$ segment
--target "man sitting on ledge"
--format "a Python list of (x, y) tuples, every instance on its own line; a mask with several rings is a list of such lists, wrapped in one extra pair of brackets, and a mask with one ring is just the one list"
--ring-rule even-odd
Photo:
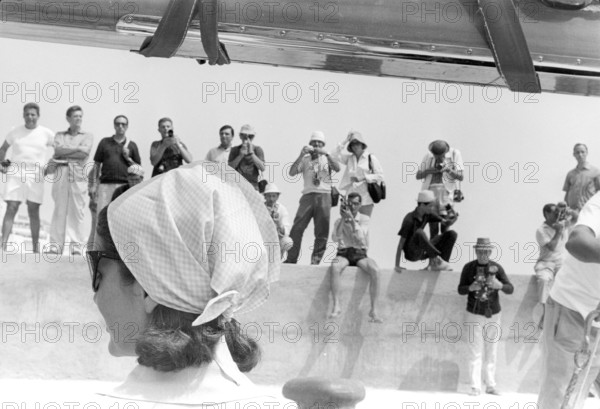
[(336, 221), (332, 237), (333, 241), (338, 243), (338, 249), (336, 257), (332, 262), (328, 272), (330, 278), (331, 290), (333, 301), (333, 309), (328, 318), (337, 318), (341, 313), (339, 298), (340, 277), (343, 270), (348, 266), (356, 266), (369, 275), (370, 279), (369, 287), (371, 303), (371, 308), (369, 314), (370, 322), (379, 323), (383, 322), (376, 313), (376, 305), (379, 293), (379, 268), (373, 259), (367, 257), (368, 241), (368, 227), (369, 217), (358, 212), (362, 202), (361, 194), (353, 192), (348, 195), (347, 204), (343, 199), (340, 208), (341, 218)]
[(454, 220), (444, 218), (436, 214), (435, 205), (435, 197), (433, 192), (428, 190), (419, 192), (417, 201), (418, 205), (415, 210), (407, 214), (404, 219), (398, 235), (401, 236), (397, 249), (395, 264), (395, 271), (400, 272), (405, 269), (401, 265), (401, 254), (403, 250), (407, 261), (419, 261), (429, 258), (430, 262), (427, 268), (434, 271), (451, 270), (448, 262), (455, 242), (457, 238), (457, 232), (448, 229), (444, 233), (428, 238), (424, 230), (425, 226), (429, 223), (435, 223), (440, 222), (444, 225), (450, 225)]

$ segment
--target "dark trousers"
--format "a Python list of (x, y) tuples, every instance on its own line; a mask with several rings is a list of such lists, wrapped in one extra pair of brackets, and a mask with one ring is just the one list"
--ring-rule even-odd
[(315, 240), (311, 260), (311, 264), (319, 264), (325, 252), (329, 233), (331, 202), (331, 193), (307, 193), (300, 198), (298, 210), (290, 233), (290, 237), (293, 241), (293, 247), (288, 252), (286, 263), (296, 263), (300, 252), (303, 234), (311, 219), (313, 219)]
[(457, 239), (457, 233), (452, 230), (445, 231), (445, 232), (434, 237), (430, 240), (422, 229), (418, 229), (409, 241), (405, 244), (404, 248), (405, 256), (408, 261), (418, 261), (434, 257), (438, 255), (445, 261), (448, 262), (451, 256), (453, 247)]

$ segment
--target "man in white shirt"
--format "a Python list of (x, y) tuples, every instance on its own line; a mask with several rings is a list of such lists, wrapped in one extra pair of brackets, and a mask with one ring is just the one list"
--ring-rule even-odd
[[(544, 362), (541, 387), (538, 399), (538, 409), (559, 409), (562, 405), (566, 389), (573, 374), (575, 353), (580, 349), (585, 332), (584, 321), (588, 314), (597, 308), (600, 300), (600, 193), (596, 193), (584, 206), (566, 244), (567, 253), (560, 272), (556, 277), (547, 302), (544, 320), (543, 344)], [(599, 353), (590, 358), (590, 370), (587, 376), (580, 375), (575, 391), (581, 388), (578, 401), (571, 407), (578, 409), (582, 407), (591, 385), (600, 371)], [(594, 336), (598, 331), (592, 330)]]
[(356, 266), (369, 276), (370, 282), (369, 287), (371, 306), (369, 314), (369, 322), (378, 323), (383, 322), (376, 312), (376, 308), (379, 295), (379, 269), (375, 261), (367, 256), (368, 244), (368, 233), (369, 217), (358, 212), (363, 202), (360, 193), (352, 192), (348, 196), (346, 201), (340, 207), (341, 218), (336, 221), (332, 238), (338, 245), (336, 258), (332, 262), (328, 272), (330, 280), (333, 307), (329, 318), (337, 318), (341, 313), (341, 309), (339, 297), (340, 277), (344, 269), (349, 266)]
[(330, 214), (331, 206), (332, 172), (338, 172), (340, 168), (338, 161), (331, 156), (324, 148), (325, 144), (325, 137), (322, 131), (314, 131), (308, 145), (303, 147), (298, 157), (289, 170), (289, 176), (294, 176), (301, 173), (303, 177), (304, 186), (290, 235), (294, 244), (288, 255), (286, 262), (295, 264), (300, 254), (303, 233), (312, 219), (314, 224), (314, 233), (315, 237), (314, 246), (311, 258), (311, 264), (318, 265), (325, 253), (329, 234)]
[(27, 203), (32, 240), (33, 252), (39, 254), (39, 236), (40, 224), (39, 207), (43, 201), (44, 191), (44, 180), (43, 169), (46, 162), (46, 152), (48, 147), (53, 147), (54, 141), (54, 132), (37, 124), (40, 114), (39, 104), (27, 103), (23, 109), (23, 116), (25, 124), (17, 127), (10, 131), (0, 149), (0, 162), (5, 160), (8, 149), (12, 148), (11, 166), (0, 166), (0, 172), (5, 173), (6, 182), (4, 199), (7, 205), (2, 226), (2, 250), (7, 251), (8, 238), (11, 232), (15, 217), (22, 201)]
[(228, 125), (224, 125), (219, 129), (220, 142), (221, 142), (219, 146), (211, 149), (208, 152), (205, 159), (207, 161), (214, 162), (222, 164), (227, 164), (228, 162), (229, 156), (231, 149), (234, 136), (234, 130), (232, 126)]
[[(428, 190), (433, 191), (436, 199), (436, 206), (438, 214), (445, 216), (449, 213), (453, 213), (457, 216), (455, 212), (448, 212), (448, 205), (452, 206), (454, 202), (455, 191), (460, 191), (460, 183), (463, 179), (463, 162), (461, 154), (459, 150), (451, 147), (445, 140), (436, 140), (431, 143), (428, 148), (429, 152), (424, 156), (419, 170), (416, 175), (417, 180), (423, 180), (421, 188), (421, 191)], [(434, 238), (440, 231), (439, 223), (432, 223), (430, 226), (430, 236)], [(447, 223), (441, 226), (441, 232), (444, 233), (452, 223)]]
[(50, 231), (50, 239), (52, 247), (49, 251), (61, 254), (67, 235), (70, 240), (69, 246), (72, 254), (81, 254), (82, 248), (86, 242), (86, 231), (84, 225), (88, 179), (85, 167), (90, 154), (93, 143), (93, 135), (82, 130), (83, 109), (78, 106), (73, 106), (67, 109), (66, 117), (69, 127), (66, 131), (58, 132), (55, 137), (55, 153), (49, 165), (54, 165), (55, 169), (52, 176), (48, 175), (48, 179), (52, 178), (52, 194), (55, 204)]

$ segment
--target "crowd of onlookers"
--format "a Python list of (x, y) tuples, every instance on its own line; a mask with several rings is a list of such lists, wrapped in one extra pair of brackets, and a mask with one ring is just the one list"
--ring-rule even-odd
[[(290, 176), (303, 175), (303, 188), (294, 220), (279, 199), (281, 190), (264, 178), (265, 156), (263, 149), (254, 143), (256, 133), (252, 125), (243, 125), (239, 131), (240, 145), (232, 146), (235, 135), (234, 127), (226, 125), (219, 130), (220, 145), (209, 150), (204, 160), (233, 168), (262, 195), (280, 240), (281, 258), (286, 263), (297, 263), (305, 229), (313, 221), (315, 238), (310, 264), (320, 264), (329, 237), (331, 210), (338, 205), (340, 217), (334, 223), (332, 238), (337, 245), (337, 254), (328, 271), (333, 307), (328, 317), (335, 318), (342, 314), (339, 293), (341, 272), (348, 266), (357, 266), (369, 276), (370, 322), (382, 323), (377, 308), (379, 292), (379, 267), (367, 254), (369, 246), (369, 223), (376, 203), (385, 198), (385, 184), (382, 166), (376, 157), (369, 153), (365, 136), (352, 130), (343, 141), (331, 149), (326, 148), (325, 134), (314, 131), (288, 171)], [(50, 232), (51, 252), (62, 254), (67, 237), (73, 242), (93, 244), (97, 213), (109, 203), (118, 189), (140, 183), (144, 177), (139, 149), (127, 136), (128, 118), (122, 114), (114, 118), (114, 134), (100, 141), (93, 156), (93, 166), (88, 166), (94, 137), (82, 129), (83, 109), (74, 105), (66, 111), (68, 130), (55, 133), (38, 124), (40, 109), (36, 103), (27, 103), (23, 110), (24, 124), (10, 131), (0, 149), (0, 168), (6, 179), (4, 196), (7, 206), (2, 225), (2, 247), (5, 251), (15, 216), (21, 203), (25, 202), (28, 210), (34, 252), (39, 252), (40, 206), (43, 200), (44, 180), (52, 180), (52, 195), (55, 205)], [(535, 267), (538, 284), (539, 301), (544, 311), (538, 327), (554, 329), (545, 333), (547, 363), (555, 368), (553, 372), (546, 371), (542, 380), (544, 394), (556, 398), (566, 381), (566, 374), (573, 365), (566, 362), (574, 352), (563, 345), (560, 336), (570, 340), (584, 333), (583, 319), (599, 302), (600, 278), (600, 246), (595, 238), (600, 229), (600, 197), (593, 195), (600, 190), (600, 170), (587, 163), (587, 146), (578, 143), (573, 149), (578, 166), (568, 173), (564, 186), (565, 202), (545, 205), (542, 210), (545, 221), (535, 232), (541, 253)], [(395, 272), (402, 273), (401, 256), (410, 261), (428, 260), (427, 270), (437, 271), (450, 270), (449, 261), (458, 234), (451, 229), (458, 217), (454, 204), (462, 200), (463, 163), (460, 151), (441, 139), (429, 145), (416, 176), (423, 184), (416, 197), (417, 206), (402, 221), (395, 260)], [(500, 323), (499, 290), (511, 295), (513, 287), (502, 267), (490, 259), (492, 248), (489, 238), (478, 238), (475, 248), (477, 258), (464, 266), (458, 287), (459, 294), (467, 296), (467, 317), (480, 332), (488, 323)], [(173, 131), (173, 120), (163, 117), (157, 122), (161, 139), (151, 143), (150, 160), (153, 167), (151, 178), (193, 161), (193, 157), (187, 147)], [(481, 393), (482, 364), (486, 393), (498, 394), (494, 377), (497, 344), (479, 332), (469, 346), (469, 363), (473, 396)], [(92, 215), (92, 228), (89, 237), (84, 222), (87, 194)], [(344, 169), (339, 186), (334, 186), (333, 174), (341, 171), (343, 165)], [(52, 158), (45, 164), (47, 147), (55, 149)], [(7, 160), (8, 148), (13, 151)]]

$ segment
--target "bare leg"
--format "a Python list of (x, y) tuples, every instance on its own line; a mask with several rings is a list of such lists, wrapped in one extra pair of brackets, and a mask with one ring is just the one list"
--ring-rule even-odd
[(364, 258), (357, 262), (357, 266), (364, 272), (369, 275), (370, 279), (370, 283), (369, 288), (370, 292), (371, 306), (370, 313), (369, 311), (370, 322), (377, 323), (381, 323), (384, 321), (376, 314), (376, 307), (379, 296), (379, 270), (377, 265), (373, 259), (368, 258)]
[(27, 202), (28, 211), (30, 222), (30, 227), (32, 239), (33, 249), (33, 253), (39, 253), (39, 241), (40, 221), (39, 210), (40, 204), (28, 201)]
[(341, 313), (341, 308), (339, 300), (339, 296), (340, 278), (342, 271), (349, 265), (349, 261), (345, 258), (341, 256), (337, 256), (332, 262), (328, 271), (330, 279), (330, 290), (332, 295), (333, 307), (331, 314), (330, 313), (329, 318), (334, 318), (338, 317)]
[(20, 202), (16, 201), (6, 201), (7, 205), (6, 211), (4, 216), (2, 228), (2, 236), (1, 240), (2, 244), (2, 250), (5, 251), (7, 250), (7, 245), (10, 234), (11, 233), (15, 217), (18, 211), (19, 205), (20, 207)]

